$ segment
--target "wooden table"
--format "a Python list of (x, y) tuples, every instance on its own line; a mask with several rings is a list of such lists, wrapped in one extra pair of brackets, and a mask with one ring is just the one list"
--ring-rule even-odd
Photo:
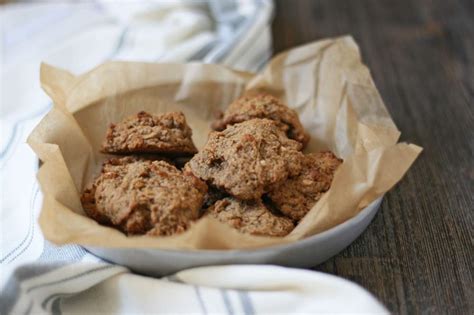
[(473, 263), (474, 153), (474, 1), (370, 0), (277, 0), (275, 19), (273, 25), (274, 53), (291, 47), (327, 37), (351, 34), (360, 46), (364, 60), (368, 66), (394, 120), (402, 133), (401, 140), (424, 146), (424, 151), (400, 184), (388, 193), (376, 218), (359, 239), (341, 253), (315, 269), (338, 275), (357, 282), (374, 294), (394, 313), (463, 314), (474, 313)]

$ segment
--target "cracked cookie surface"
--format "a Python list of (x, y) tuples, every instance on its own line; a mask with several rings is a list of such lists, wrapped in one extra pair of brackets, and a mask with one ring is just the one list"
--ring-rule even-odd
[(198, 177), (240, 199), (246, 200), (257, 199), (290, 176), (295, 176), (300, 172), (303, 155), (300, 151), (302, 144), (296, 141), (289, 139), (274, 121), (266, 119), (254, 119), (233, 125), (220, 132), (211, 132), (207, 143), (201, 151), (193, 157), (184, 168), (189, 169)]
[(109, 224), (118, 228), (129, 235), (140, 234), (157, 235), (164, 236), (182, 232), (187, 229), (194, 220), (198, 219), (200, 209), (203, 203), (207, 188), (206, 184), (190, 173), (182, 172), (172, 165), (164, 161), (143, 159), (134, 157), (112, 158), (104, 163), (101, 173), (94, 182), (91, 188), (85, 190), (82, 196), (82, 203), (87, 214), (101, 223)]
[(197, 150), (192, 140), (192, 130), (187, 124), (184, 114), (180, 112), (173, 112), (156, 115), (152, 115), (143, 111), (135, 115), (127, 117), (122, 121), (115, 124), (111, 124), (107, 130), (106, 137), (102, 145), (102, 152), (107, 153), (125, 154), (136, 153), (150, 153), (180, 155), (178, 154), (188, 155), (195, 154)]
[(295, 177), (291, 177), (286, 181), (271, 191), (268, 195), (274, 206), (287, 216), (296, 221), (301, 220), (306, 214), (316, 203), (326, 191), (330, 188), (336, 169), (343, 162), (330, 151), (324, 151), (317, 153), (311, 153), (304, 156), (303, 164), (301, 173)]
[(224, 113), (222, 118), (216, 121), (212, 125), (213, 129), (218, 130), (223, 130), (229, 125), (231, 125), (255, 118), (265, 118), (275, 121), (278, 125), (287, 135), (291, 139), (301, 142), (305, 146), (309, 140), (309, 136), (305, 131), (295, 111), (291, 109), (275, 97), (269, 94), (265, 94), (261, 93), (256, 95), (245, 95), (231, 103)]

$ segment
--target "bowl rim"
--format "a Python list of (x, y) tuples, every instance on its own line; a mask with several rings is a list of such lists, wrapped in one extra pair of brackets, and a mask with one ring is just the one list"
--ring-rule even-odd
[(266, 246), (266, 247), (242, 249), (191, 249), (187, 250), (179, 249), (140, 248), (127, 247), (125, 248), (111, 248), (91, 246), (82, 246), (87, 250), (90, 248), (114, 250), (141, 250), (157, 252), (165, 252), (180, 255), (191, 255), (195, 254), (200, 255), (215, 255), (217, 254), (234, 255), (239, 253), (247, 255), (251, 254), (268, 252), (272, 252), (276, 250), (281, 251), (287, 250), (291, 248), (304, 247), (315, 242), (334, 236), (362, 222), (366, 218), (372, 214), (376, 214), (382, 202), (384, 195), (374, 200), (354, 216), (339, 224), (329, 229), (306, 238), (289, 243)]

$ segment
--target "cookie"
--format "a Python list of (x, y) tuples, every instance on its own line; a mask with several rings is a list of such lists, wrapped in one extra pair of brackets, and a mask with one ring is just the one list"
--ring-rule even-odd
[(285, 217), (276, 215), (266, 208), (264, 204), (260, 200), (254, 201), (241, 201), (231, 197), (228, 197), (220, 200), (207, 209), (206, 215), (213, 217), (226, 224), (227, 224), (243, 233), (253, 234), (253, 235), (276, 236), (282, 237), (287, 235), (293, 230), (294, 226), (292, 221)]
[(269, 94), (258, 94), (253, 96), (247, 95), (243, 96), (231, 103), (224, 113), (222, 118), (214, 122), (212, 126), (214, 130), (223, 130), (229, 125), (231, 125), (255, 118), (265, 118), (273, 120), (278, 123), (278, 125), (287, 135), (290, 138), (300, 142), (305, 146), (309, 140), (309, 136), (305, 131), (300, 121), (296, 112), (288, 107), (277, 98)]
[(301, 173), (297, 176), (290, 178), (268, 194), (270, 200), (282, 213), (296, 221), (302, 219), (306, 214), (316, 203), (327, 190), (329, 190), (335, 172), (337, 168), (343, 161), (338, 158), (330, 151), (325, 152), (313, 153), (305, 155), (303, 162), (303, 167)]
[(270, 191), (273, 186), (282, 182), (290, 176), (295, 176), (300, 172), (303, 155), (300, 151), (302, 144), (287, 137), (274, 121), (266, 119), (253, 119), (233, 125), (220, 132), (211, 132), (207, 143), (201, 151), (192, 158), (185, 168), (190, 170), (198, 177), (240, 199), (246, 200), (257, 199), (264, 193)]
[(102, 145), (102, 152), (116, 154), (145, 153), (167, 154), (174, 155), (190, 155), (196, 153), (197, 150), (192, 140), (192, 130), (187, 124), (184, 114), (180, 112), (174, 112), (157, 115), (152, 115), (142, 111), (135, 115), (131, 116), (116, 124), (111, 124), (107, 130), (106, 137)]
[(95, 184), (90, 187), (85, 189), (82, 194), (81, 197), (81, 202), (85, 211), (87, 215), (99, 223), (105, 225), (110, 225), (112, 224), (109, 218), (102, 213), (101, 213), (96, 210), (95, 199), (95, 191), (96, 193)]
[(85, 190), (82, 196), (83, 207), (88, 215), (101, 223), (109, 223), (130, 235), (139, 234), (159, 235), (163, 236), (181, 232), (187, 229), (194, 220), (198, 219), (200, 209), (203, 203), (207, 190), (206, 184), (191, 174), (182, 172), (168, 162), (156, 160), (149, 160), (134, 157), (113, 158), (104, 163), (101, 173), (94, 182), (91, 188)]
[(217, 201), (224, 198), (229, 197), (229, 193), (228, 195), (225, 191), (223, 191), (211, 186), (208, 186), (208, 190), (204, 200), (203, 208), (205, 209), (211, 206)]

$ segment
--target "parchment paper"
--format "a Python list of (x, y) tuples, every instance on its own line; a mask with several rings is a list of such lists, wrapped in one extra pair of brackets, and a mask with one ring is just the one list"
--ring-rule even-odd
[[(244, 73), (221, 66), (192, 63), (188, 64), (161, 64), (126, 62), (108, 62), (79, 77), (43, 63), (41, 70), (41, 84), (54, 102), (53, 108), (30, 135), (28, 141), (43, 163), (37, 175), (45, 198), (39, 221), (45, 237), (56, 244), (74, 243), (83, 245), (109, 247), (137, 247), (180, 249), (225, 249), (254, 248), (290, 242), (321, 232), (337, 225), (354, 216), (363, 208), (386, 192), (400, 180), (421, 151), (420, 147), (410, 144), (396, 142), (400, 134), (381, 99), (368, 70), (362, 63), (358, 47), (350, 36), (319, 41), (293, 49), (274, 57), (261, 74)], [(329, 148), (345, 160), (337, 170), (331, 188), (288, 236), (283, 238), (260, 237), (242, 234), (213, 219), (207, 218), (201, 219), (185, 233), (169, 237), (126, 236), (117, 230), (100, 225), (85, 215), (80, 202), (80, 193), (99, 171), (102, 161), (108, 157), (98, 152), (107, 126), (141, 110), (157, 113), (180, 110), (184, 112), (193, 132), (193, 139), (199, 149), (205, 144), (214, 112), (225, 107), (246, 90), (265, 90), (277, 96), (297, 111), (311, 139), (306, 151), (311, 152)]]

